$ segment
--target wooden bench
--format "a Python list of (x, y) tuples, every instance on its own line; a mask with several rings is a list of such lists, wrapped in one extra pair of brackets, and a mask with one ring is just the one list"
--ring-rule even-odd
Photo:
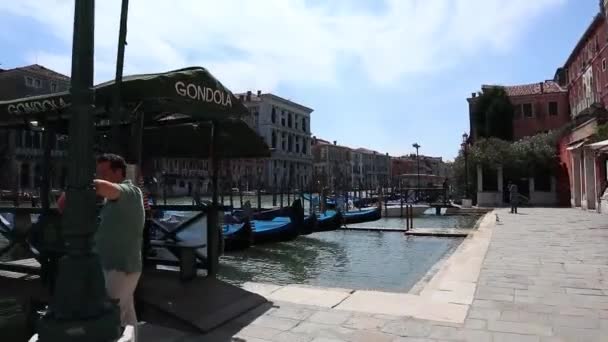
[[(180, 279), (185, 281), (193, 279), (196, 275), (198, 266), (196, 250), (198, 249), (206, 247), (206, 243), (199, 241), (182, 241), (160, 240), (150, 240), (150, 247), (161, 248), (166, 248), (176, 255), (180, 272)], [(160, 260), (153, 258), (149, 260), (158, 264), (165, 264)]]

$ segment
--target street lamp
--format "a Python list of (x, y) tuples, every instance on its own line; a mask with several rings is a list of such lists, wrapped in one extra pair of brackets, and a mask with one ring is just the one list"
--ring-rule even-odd
[(420, 186), (420, 172), (419, 153), (419, 148), (421, 147), (418, 143), (414, 143), (412, 146), (416, 149), (417, 170), (417, 186), (419, 192)]
[(468, 146), (468, 139), (469, 137), (467, 133), (463, 133), (462, 137), (463, 139), (461, 146), (462, 146), (464, 155), (465, 167), (465, 198), (468, 198)]

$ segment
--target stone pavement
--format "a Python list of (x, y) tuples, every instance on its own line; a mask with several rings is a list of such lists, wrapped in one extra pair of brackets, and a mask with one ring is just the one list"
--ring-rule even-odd
[[(608, 217), (573, 209), (538, 209), (522, 208), (519, 215), (511, 215), (505, 210), (497, 210), (498, 220), (491, 229), (487, 253), (476, 266), (481, 267), (474, 291), (462, 323), (417, 319), (409, 317), (339, 310), (340, 306), (326, 307), (289, 303), (276, 300), (244, 315), (204, 337), (184, 337), (178, 341), (237, 341), (262, 342), (277, 341), (304, 342), (370, 341), (377, 342), (454, 341), (537, 342), (580, 341), (608, 341)], [(448, 258), (446, 273), (468, 273), (466, 261), (450, 264)], [(440, 291), (431, 281), (427, 287)]]

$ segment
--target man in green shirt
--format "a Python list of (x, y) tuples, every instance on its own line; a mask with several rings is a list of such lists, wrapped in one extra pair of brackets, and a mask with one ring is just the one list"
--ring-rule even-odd
[[(136, 288), (142, 269), (142, 261), (141, 250), (145, 217), (142, 192), (126, 178), (126, 162), (122, 157), (114, 154), (104, 154), (97, 158), (97, 178), (94, 183), (97, 195), (106, 199), (100, 214), (100, 223), (95, 237), (96, 249), (99, 255), (104, 272), (107, 292), (111, 298), (118, 299), (121, 312), (121, 321), (123, 326), (130, 325), (136, 327), (137, 321), (134, 306), (133, 294)], [(62, 212), (64, 199), (60, 199), (59, 207)]]

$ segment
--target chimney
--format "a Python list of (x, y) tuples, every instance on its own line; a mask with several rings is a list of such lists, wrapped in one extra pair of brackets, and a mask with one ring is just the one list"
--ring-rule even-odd
[(540, 91), (542, 95), (544, 92), (544, 82), (540, 82), (539, 85), (540, 83)]
[(251, 91), (247, 91), (247, 101), (251, 101), (251, 97), (252, 93)]
[(261, 90), (257, 90), (257, 95), (258, 97), (261, 96), (262, 93)]
[(337, 141), (335, 139), (333, 142), (334, 145), (337, 145)]

